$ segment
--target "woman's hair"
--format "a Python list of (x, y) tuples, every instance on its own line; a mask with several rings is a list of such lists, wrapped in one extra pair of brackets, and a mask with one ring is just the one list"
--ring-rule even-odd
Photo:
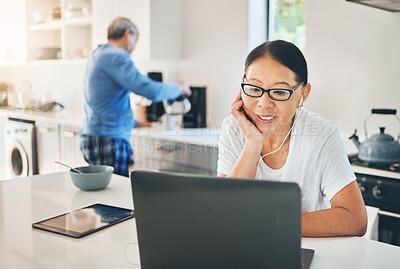
[(247, 57), (245, 63), (244, 77), (246, 77), (246, 73), (249, 66), (256, 60), (265, 56), (270, 56), (277, 61), (288, 68), (296, 74), (296, 79), (298, 83), (303, 82), (305, 85), (308, 81), (308, 77), (307, 64), (305, 59), (302, 53), (293, 43), (282, 40), (277, 40), (273, 41), (267, 41), (252, 50)]
[(136, 36), (138, 33), (137, 27), (128, 19), (123, 17), (116, 17), (110, 24), (108, 28), (107, 38), (110, 39), (116, 40), (122, 38), (127, 28), (128, 29), (129, 29), (132, 35)]

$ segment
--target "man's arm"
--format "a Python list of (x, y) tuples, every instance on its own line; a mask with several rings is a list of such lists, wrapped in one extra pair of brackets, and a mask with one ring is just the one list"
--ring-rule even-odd
[(112, 61), (111, 66), (105, 67), (112, 78), (124, 88), (129, 90), (138, 95), (146, 97), (146, 98), (156, 102), (165, 100), (174, 99), (181, 95), (181, 86), (176, 83), (164, 83), (155, 81), (146, 76), (142, 75), (136, 68), (133, 62), (128, 55), (116, 54)]

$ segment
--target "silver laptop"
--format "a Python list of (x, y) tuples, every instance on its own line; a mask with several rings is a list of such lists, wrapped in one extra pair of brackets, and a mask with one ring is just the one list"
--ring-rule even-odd
[(313, 250), (301, 250), (301, 224), (300, 189), (296, 183), (289, 183), (212, 177), (182, 174), (171, 174), (141, 171), (133, 171), (131, 177), (140, 257), (142, 269), (169, 268), (178, 269), (183, 268), (198, 269), (271, 268), (308, 268), (313, 256)]

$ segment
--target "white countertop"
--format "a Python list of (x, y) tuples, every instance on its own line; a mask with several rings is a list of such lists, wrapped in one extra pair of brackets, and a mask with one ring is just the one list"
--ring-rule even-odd
[[(146, 136), (166, 140), (207, 146), (218, 147), (218, 138), (220, 131), (219, 129), (203, 128), (196, 128), (178, 129), (174, 131), (169, 131), (163, 130), (160, 123), (153, 123), (153, 126), (149, 128), (134, 128), (132, 131), (132, 136), (138, 135), (139, 136)], [(33, 121), (40, 121), (79, 127), (81, 126), (84, 113), (79, 111), (65, 110), (50, 112), (41, 112), (5, 109), (6, 108), (0, 108), (0, 116), (9, 117)]]
[(82, 123), (83, 116), (83, 112), (76, 111), (64, 109), (64, 110), (49, 112), (26, 111), (20, 110), (12, 110), (8, 109), (0, 108), (0, 116), (9, 117), (27, 120), (34, 121), (41, 121), (50, 123), (67, 125), (72, 126), (80, 127)]
[(220, 131), (220, 129), (206, 128), (196, 128), (178, 129), (171, 131), (163, 130), (160, 124), (153, 124), (153, 127), (149, 128), (136, 128), (132, 130), (132, 136), (147, 136), (153, 138), (171, 141), (193, 144), (209, 146), (214, 147), (218, 147), (218, 142)]
[[(135, 220), (131, 219), (81, 239), (75, 239), (31, 228), (31, 223), (88, 205), (96, 203), (102, 203), (129, 208), (133, 207), (130, 182), (128, 178), (114, 175), (110, 185), (106, 190), (91, 192), (83, 192), (74, 187), (69, 176), (68, 172), (53, 174), (43, 175), (0, 182), (0, 268), (61, 268), (139, 268), (139, 258), (137, 242)], [(341, 238), (302, 238), (302, 247), (313, 248), (316, 252), (310, 269), (383, 268), (387, 269), (398, 268), (400, 261), (400, 248), (390, 245), (362, 238), (348, 237)]]

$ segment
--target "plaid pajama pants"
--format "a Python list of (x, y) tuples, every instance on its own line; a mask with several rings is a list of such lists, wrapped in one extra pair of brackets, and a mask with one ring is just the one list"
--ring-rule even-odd
[(82, 135), (80, 139), (80, 148), (84, 158), (89, 164), (109, 165), (114, 167), (114, 173), (120, 175), (129, 177), (129, 166), (133, 164), (132, 153), (132, 149), (129, 143), (122, 139), (118, 139), (106, 137), (102, 137), (87, 135)]

